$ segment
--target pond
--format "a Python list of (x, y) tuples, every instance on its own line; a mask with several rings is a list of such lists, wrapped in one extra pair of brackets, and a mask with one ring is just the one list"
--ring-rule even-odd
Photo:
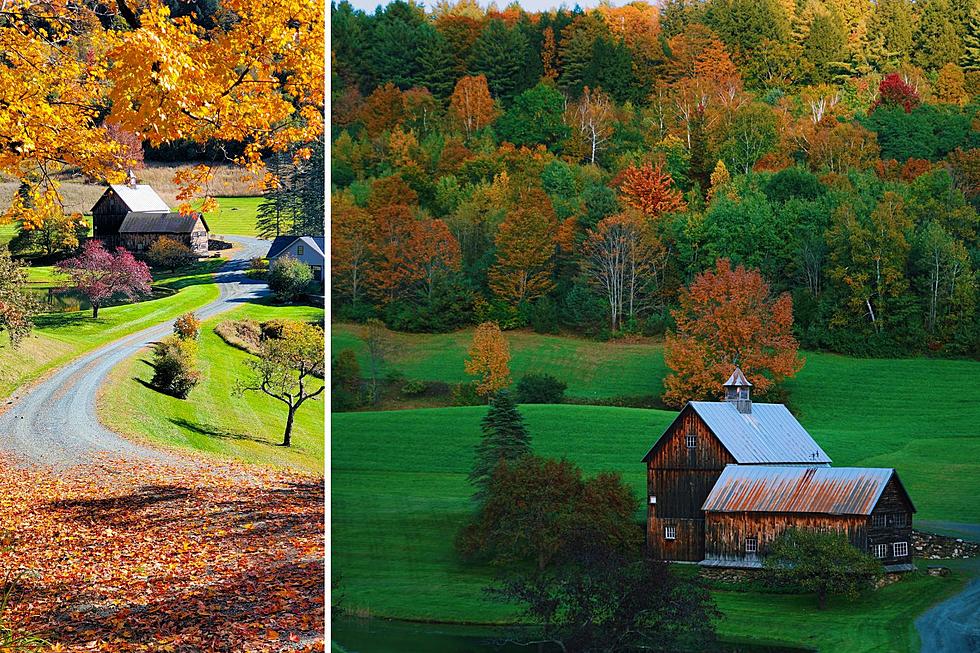
[[(91, 303), (80, 293), (73, 289), (59, 287), (30, 285), (27, 291), (46, 305), (45, 312), (54, 313), (85, 311), (91, 310)], [(174, 290), (164, 287), (152, 287), (150, 295), (146, 296), (138, 301), (147, 301), (164, 297), (174, 294)], [(122, 296), (103, 304), (104, 307), (134, 303)]]
[[(420, 623), (378, 619), (334, 618), (331, 623), (331, 639), (349, 653), (404, 653), (408, 651), (424, 651), (428, 653), (516, 653), (520, 652), (551, 653), (558, 650), (556, 646), (540, 648), (516, 645), (500, 645), (495, 641), (501, 637), (503, 630), (488, 626)], [(715, 653), (803, 653), (806, 649), (722, 642), (711, 651)]]

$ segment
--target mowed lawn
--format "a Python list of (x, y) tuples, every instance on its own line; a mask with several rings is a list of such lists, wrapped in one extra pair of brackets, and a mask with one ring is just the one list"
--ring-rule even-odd
[(206, 213), (205, 218), (213, 235), (233, 235), (256, 236), (255, 220), (258, 208), (262, 201), (262, 197), (217, 197), (218, 207), (213, 211)]
[(324, 457), (324, 395), (306, 402), (297, 413), (292, 435), (292, 446), (288, 449), (280, 446), (286, 417), (286, 405), (264, 394), (251, 392), (238, 396), (235, 390), (236, 381), (242, 377), (251, 355), (228, 345), (212, 330), (220, 320), (250, 318), (259, 321), (280, 318), (309, 321), (323, 319), (323, 309), (300, 306), (279, 307), (260, 304), (246, 304), (203, 324), (199, 344), (199, 364), (203, 379), (186, 400), (175, 399), (147, 386), (153, 375), (149, 348), (115, 368), (99, 395), (99, 418), (112, 429), (135, 438), (146, 437), (155, 443), (238, 460), (322, 474)]
[(35, 330), (16, 349), (11, 346), (6, 332), (0, 337), (0, 396), (9, 396), (14, 389), (37, 378), (49, 370), (59, 366), (77, 356), (97, 347), (163, 321), (169, 320), (218, 298), (218, 289), (213, 283), (212, 272), (223, 262), (219, 260), (206, 260), (189, 269), (175, 274), (155, 275), (155, 283), (179, 290), (176, 294), (158, 299), (101, 309), (97, 319), (93, 319), (89, 310), (76, 312), (43, 314), (35, 318)]
[[(482, 589), (490, 582), (491, 570), (462, 565), (453, 552), (453, 537), (472, 509), (467, 479), (484, 407), (454, 408), (332, 414), (332, 572), (339, 577), (347, 609), (387, 617), (468, 622), (505, 622), (516, 618), (512, 608), (487, 601)], [(854, 604), (835, 602), (828, 611), (818, 612), (811, 597), (716, 592), (716, 600), (726, 616), (719, 629), (723, 637), (758, 639), (817, 647), (828, 651), (917, 650), (911, 618), (961, 586), (962, 576), (943, 579), (922, 576), (888, 587)], [(538, 454), (567, 458), (581, 465), (588, 475), (603, 470), (618, 470), (639, 496), (645, 494), (642, 456), (675, 415), (669, 411), (565, 405), (561, 406), (522, 406)]]

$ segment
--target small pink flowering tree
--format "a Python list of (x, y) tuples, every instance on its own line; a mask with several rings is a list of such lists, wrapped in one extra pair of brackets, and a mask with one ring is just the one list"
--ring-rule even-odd
[(61, 272), (70, 278), (73, 288), (77, 290), (91, 302), (93, 310), (93, 318), (97, 318), (100, 306), (115, 295), (124, 295), (131, 300), (150, 292), (151, 274), (146, 263), (136, 260), (129, 251), (121, 247), (117, 248), (115, 253), (107, 252), (100, 241), (90, 240), (85, 243), (81, 254), (57, 263)]

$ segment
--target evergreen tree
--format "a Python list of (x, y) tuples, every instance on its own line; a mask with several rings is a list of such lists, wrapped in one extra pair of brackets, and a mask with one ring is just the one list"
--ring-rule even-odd
[[(622, 39), (615, 41), (608, 37), (600, 37), (593, 43), (591, 60), (586, 70), (585, 86), (601, 89), (613, 97), (617, 102), (622, 103), (629, 99), (634, 87), (633, 80), (633, 60), (630, 50)], [(642, 96), (634, 99), (642, 100), (647, 99)]]
[(508, 105), (518, 93), (524, 90), (522, 83), (523, 76), (522, 65), (525, 59), (525, 51), (528, 47), (527, 40), (519, 30), (508, 28), (500, 19), (494, 19), (487, 24), (474, 44), (471, 56), (470, 69), (472, 75), (485, 74), (492, 95)]
[(952, 19), (951, 9), (948, 0), (926, 0), (921, 7), (921, 13), (916, 34), (914, 62), (919, 66), (928, 70), (936, 70), (949, 62), (958, 61), (963, 53), (963, 47)]
[(367, 67), (371, 72), (373, 85), (377, 86), (390, 81), (402, 90), (407, 90), (421, 81), (422, 73), (418, 63), (419, 53), (427, 26), (424, 12), (417, 6), (411, 5), (402, 0), (396, 0), (383, 9), (379, 8), (372, 21), (366, 56)]
[(296, 199), (298, 209), (293, 228), (293, 234), (319, 236), (325, 233), (325, 149), (323, 141), (316, 141), (311, 146), (311, 156), (304, 164), (300, 166), (295, 177)]
[(452, 48), (444, 36), (434, 29), (429, 29), (419, 49), (418, 60), (420, 71), (419, 83), (424, 87), (434, 96), (443, 101), (449, 98), (453, 90), (455, 83), (453, 72), (455, 64)]
[(480, 503), (484, 500), (493, 472), (501, 461), (512, 462), (532, 453), (530, 443), (530, 436), (524, 424), (523, 418), (508, 390), (500, 390), (492, 400), (488, 412), (481, 422), (482, 438), (475, 448), (476, 455), (473, 469), (469, 476), (469, 481), (477, 488), (473, 498)]
[(879, 0), (868, 24), (868, 36), (871, 60), (880, 66), (888, 63), (907, 62), (912, 52), (915, 29), (915, 18), (911, 0)]
[(803, 46), (804, 59), (813, 67), (810, 76), (812, 83), (818, 84), (830, 81), (833, 63), (839, 62), (846, 57), (846, 35), (842, 25), (837, 16), (827, 13), (818, 13), (814, 18)]
[(269, 172), (277, 178), (275, 188), (267, 189), (258, 208), (256, 216), (256, 231), (259, 237), (269, 239), (292, 232), (298, 213), (297, 195), (294, 191), (295, 173), (291, 152), (275, 152), (268, 162)]
[(964, 52), (961, 58), (961, 65), (964, 70), (968, 72), (973, 72), (980, 71), (980, 4), (971, 15), (963, 40)]

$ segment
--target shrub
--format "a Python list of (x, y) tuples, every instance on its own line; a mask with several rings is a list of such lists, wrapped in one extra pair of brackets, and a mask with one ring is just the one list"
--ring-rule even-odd
[(518, 403), (525, 404), (555, 404), (563, 402), (567, 384), (548, 374), (533, 374), (525, 374), (518, 382), (516, 388), (516, 398)]
[(262, 334), (260, 325), (253, 320), (228, 320), (220, 322), (213, 331), (228, 344), (254, 355), (258, 355), (260, 349)]
[(194, 252), (188, 247), (180, 242), (167, 237), (160, 237), (153, 243), (147, 253), (147, 260), (154, 268), (162, 268), (174, 271), (196, 259)]
[(423, 395), (428, 389), (428, 384), (422, 380), (410, 380), (402, 386), (401, 393), (403, 396), (412, 397)]
[(174, 322), (173, 329), (175, 335), (182, 339), (189, 340), (196, 340), (199, 335), (201, 322), (192, 311), (182, 315)]
[(333, 361), (332, 370), (332, 391), (331, 395), (332, 405), (332, 410), (337, 411), (349, 410), (362, 404), (361, 381), (361, 372), (359, 363), (353, 350), (348, 348), (341, 350)]
[(267, 276), (267, 283), (272, 293), (281, 301), (291, 301), (303, 295), (306, 289), (313, 280), (312, 270), (308, 265), (292, 257), (285, 256), (276, 259), (270, 266)]
[(261, 323), (261, 336), (264, 340), (268, 338), (275, 339), (281, 339), (287, 324), (286, 320), (280, 319), (273, 319)]
[(452, 390), (452, 398), (454, 406), (467, 406), (482, 405), (486, 404), (486, 399), (480, 396), (477, 391), (478, 382), (472, 380), (472, 382), (460, 383), (454, 386)]
[(268, 260), (258, 257), (250, 259), (249, 267), (245, 273), (249, 278), (264, 279), (268, 273), (269, 265)]
[(200, 381), (200, 374), (196, 367), (197, 343), (192, 340), (182, 339), (173, 335), (164, 338), (154, 346), (154, 374), (151, 384), (161, 391), (181, 399), (186, 398), (189, 393)]

